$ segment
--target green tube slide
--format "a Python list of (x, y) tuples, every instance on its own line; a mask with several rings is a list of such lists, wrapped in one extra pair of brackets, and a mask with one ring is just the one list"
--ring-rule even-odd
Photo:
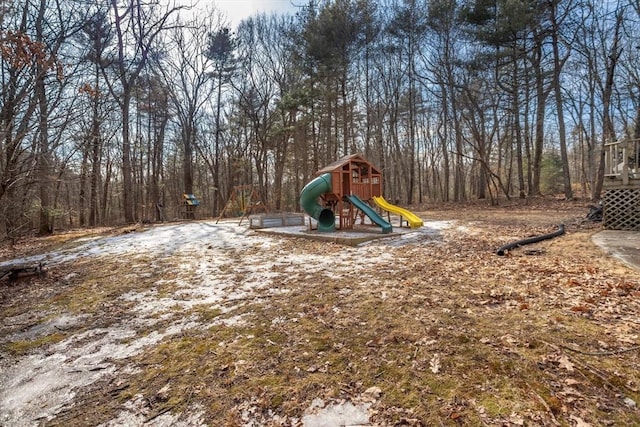
[(318, 203), (317, 199), (321, 194), (332, 192), (332, 177), (330, 173), (326, 173), (309, 182), (302, 190), (300, 196), (300, 204), (306, 213), (318, 221), (318, 231), (325, 232), (330, 232), (335, 231), (335, 214), (331, 209), (325, 208)]

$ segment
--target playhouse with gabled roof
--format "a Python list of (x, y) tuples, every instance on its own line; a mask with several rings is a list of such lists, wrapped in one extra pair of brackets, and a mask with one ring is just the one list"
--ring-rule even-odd
[[(300, 195), (300, 205), (310, 217), (317, 220), (318, 231), (329, 232), (336, 230), (335, 220), (338, 215), (340, 229), (353, 229), (359, 212), (362, 224), (366, 215), (375, 224), (381, 227), (383, 234), (392, 233), (392, 225), (372, 208), (377, 205), (382, 210), (401, 216), (400, 225), (403, 220), (412, 228), (422, 227), (423, 221), (417, 215), (403, 208), (387, 203), (382, 194), (382, 172), (359, 153), (341, 158), (316, 172), (316, 177), (303, 188)], [(323, 202), (318, 204), (318, 198)]]
[[(330, 214), (325, 210), (330, 209), (334, 215), (339, 217), (339, 225), (341, 229), (349, 229), (353, 228), (358, 210), (368, 210), (368, 206), (362, 206), (374, 197), (382, 195), (382, 174), (379, 169), (360, 154), (353, 154), (342, 158), (324, 167), (316, 172), (316, 179), (312, 181), (320, 185), (313, 185), (314, 190), (308, 191), (310, 197), (308, 203), (312, 204), (312, 210), (316, 209), (312, 200), (316, 195), (321, 198), (326, 217)], [(305, 206), (305, 196), (300, 202)], [(326, 218), (327, 223), (331, 223), (331, 219)]]
[(332, 177), (332, 185), (333, 193), (325, 195), (325, 200), (342, 200), (343, 196), (355, 195), (364, 201), (369, 200), (373, 197), (382, 195), (382, 175), (378, 168), (368, 161), (360, 154), (353, 154), (342, 158), (328, 165), (316, 172), (316, 177), (326, 173), (330, 173)]
[(339, 213), (340, 229), (352, 229), (355, 223), (357, 211), (354, 207), (354, 203), (344, 201), (351, 196), (355, 196), (364, 201), (370, 201), (373, 196), (382, 196), (382, 173), (359, 153), (343, 157), (316, 172), (316, 177), (327, 173), (331, 174), (332, 192), (323, 194), (322, 198), (328, 205), (332, 205), (335, 213)]

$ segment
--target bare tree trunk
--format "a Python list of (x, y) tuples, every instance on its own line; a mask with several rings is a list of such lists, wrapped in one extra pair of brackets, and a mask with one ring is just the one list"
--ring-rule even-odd
[[(47, 235), (53, 233), (53, 228), (50, 202), (51, 186), (51, 157), (49, 151), (49, 130), (48, 126), (49, 114), (48, 103), (45, 85), (46, 69), (46, 65), (39, 62), (36, 66), (36, 73), (35, 92), (38, 100), (39, 112), (38, 129), (39, 137), (37, 165), (38, 182), (40, 202), (39, 228), (38, 235)], [(44, 36), (43, 31), (44, 17), (47, 0), (40, 0), (40, 4), (36, 24), (36, 40), (41, 43), (44, 43)]]
[[(139, 0), (131, 0), (126, 3), (124, 12), (117, 0), (111, 0), (112, 14), (116, 30), (117, 58), (115, 65), (117, 69), (117, 77), (121, 86), (118, 91), (106, 78), (111, 93), (118, 102), (121, 110), (122, 130), (122, 160), (124, 220), (128, 223), (132, 223), (136, 220), (134, 207), (135, 197), (133, 182), (131, 155), (130, 126), (130, 113), (132, 94), (132, 90), (141, 72), (147, 64), (154, 40), (166, 28), (166, 24), (171, 15), (181, 7), (169, 7), (153, 21), (147, 18), (149, 10), (142, 10), (148, 6), (149, 8), (160, 7), (156, 4), (146, 4)], [(135, 61), (129, 61), (127, 48), (125, 30), (130, 32), (136, 46), (136, 56)], [(105, 68), (101, 69), (107, 78)], [(123, 25), (130, 23), (130, 28)]]
[[(182, 124), (182, 133), (184, 149), (183, 165), (184, 183), (184, 192), (192, 195), (193, 191), (193, 146), (192, 142), (194, 139), (195, 130), (192, 122), (188, 116)], [(217, 131), (216, 136), (217, 138)]]
[(151, 199), (155, 206), (155, 221), (161, 221), (165, 220), (164, 213), (164, 207), (165, 205), (164, 198), (160, 190), (160, 182), (162, 182), (163, 170), (163, 156), (164, 138), (166, 127), (168, 120), (168, 114), (162, 112), (159, 121), (154, 122), (154, 139), (152, 161), (151, 184)]
[(89, 149), (90, 145), (86, 139), (83, 142), (82, 153), (81, 170), (80, 168), (78, 199), (78, 206), (79, 226), (83, 227), (87, 225), (86, 206), (86, 192), (89, 164)]
[(446, 79), (448, 92), (448, 97), (443, 100), (449, 105), (450, 115), (449, 119), (453, 122), (453, 136), (455, 143), (455, 151), (453, 160), (454, 174), (454, 179), (453, 188), (455, 201), (462, 201), (466, 200), (466, 195), (464, 177), (464, 166), (463, 145), (462, 132), (460, 122), (458, 115), (458, 102), (456, 96), (456, 87), (452, 61), (450, 57), (450, 46), (445, 47), (445, 64), (447, 71)]
[(343, 155), (345, 156), (350, 154), (349, 143), (349, 110), (346, 85), (347, 83), (347, 70), (344, 70), (344, 74), (341, 78), (340, 84), (340, 88), (342, 103), (342, 121)]
[(95, 226), (99, 223), (98, 198), (98, 188), (100, 173), (100, 158), (101, 148), (100, 125), (98, 114), (98, 94), (96, 93), (92, 98), (92, 124), (90, 137), (91, 155), (91, 164), (92, 166), (90, 180), (89, 220), (89, 226)]
[(514, 42), (512, 57), (513, 63), (511, 97), (512, 95), (512, 103), (513, 131), (515, 135), (516, 153), (517, 170), (519, 193), (519, 198), (522, 199), (526, 198), (524, 171), (523, 152), (523, 140), (520, 119), (519, 80), (518, 55), (516, 51), (517, 47)]
[(535, 124), (535, 134), (533, 147), (532, 170), (532, 186), (530, 190), (530, 195), (538, 197), (541, 193), (541, 179), (542, 157), (544, 141), (544, 134), (545, 112), (547, 92), (544, 87), (544, 75), (541, 66), (542, 47), (541, 42), (536, 42), (534, 53), (533, 65), (535, 69), (535, 85), (537, 101), (535, 115), (536, 119)]
[(464, 165), (463, 144), (462, 133), (458, 117), (457, 116), (457, 109), (455, 103), (452, 97), (452, 113), (454, 124), (454, 134), (456, 151), (454, 158), (454, 201), (466, 201), (466, 193), (464, 175)]
[(446, 87), (443, 84), (441, 88), (442, 96), (442, 123), (439, 128), (439, 135), (441, 142), (441, 146), (443, 158), (443, 163), (441, 173), (443, 177), (442, 190), (442, 201), (447, 203), (450, 199), (450, 169), (451, 169), (448, 143), (449, 139), (449, 127), (448, 99)]
[(556, 14), (558, 5), (555, 1), (550, 1), (551, 22), (553, 27), (551, 34), (552, 40), (553, 60), (554, 64), (552, 84), (554, 91), (558, 124), (560, 151), (562, 162), (564, 191), (565, 199), (569, 200), (573, 199), (573, 192), (571, 184), (570, 167), (568, 158), (564, 112), (562, 93), (562, 89), (560, 81), (560, 76), (562, 68), (568, 56), (568, 55), (561, 59), (559, 49), (559, 25)]
[(409, 159), (407, 160), (409, 172), (409, 178), (407, 192), (407, 204), (413, 204), (413, 196), (416, 178), (415, 173), (416, 142), (415, 127), (416, 114), (415, 110), (416, 96), (415, 92), (414, 63), (414, 54), (413, 50), (412, 37), (409, 37), (409, 90), (409, 125)]
[(613, 91), (615, 68), (622, 52), (622, 48), (619, 47), (620, 35), (620, 30), (623, 19), (623, 11), (617, 11), (617, 18), (614, 30), (613, 43), (610, 54), (607, 56), (606, 67), (606, 79), (603, 94), (602, 104), (603, 114), (603, 133), (596, 179), (591, 198), (593, 200), (599, 200), (601, 196), (604, 181), (605, 163), (605, 151), (604, 146), (606, 142), (615, 138), (615, 135), (610, 111), (611, 99)]
[(106, 225), (108, 223), (107, 219), (108, 209), (110, 207), (109, 202), (109, 187), (111, 182), (112, 170), (112, 162), (110, 158), (107, 158), (107, 161), (105, 169), (105, 176), (103, 184), (102, 193), (101, 213), (100, 217), (101, 219), (101, 223)]
[(121, 115), (122, 119), (122, 157), (123, 191), (124, 219), (126, 223), (131, 223), (135, 222), (133, 202), (134, 203), (131, 157), (130, 129), (129, 126), (131, 93), (126, 84), (123, 89), (123, 95)]
[(221, 124), (220, 120), (221, 112), (222, 90), (222, 77), (220, 77), (218, 83), (216, 113), (216, 120), (215, 124), (216, 128), (215, 134), (214, 151), (213, 173), (214, 187), (216, 190), (215, 196), (213, 202), (213, 217), (219, 214), (222, 204), (222, 196), (220, 176), (221, 151), (220, 144)]

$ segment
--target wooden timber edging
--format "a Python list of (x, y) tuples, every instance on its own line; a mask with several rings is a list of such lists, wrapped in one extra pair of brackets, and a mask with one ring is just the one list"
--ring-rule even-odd
[(357, 246), (363, 243), (370, 241), (397, 236), (399, 233), (392, 233), (382, 234), (378, 232), (374, 233), (362, 233), (362, 236), (350, 235), (345, 235), (339, 231), (327, 233), (325, 232), (308, 231), (303, 233), (290, 233), (277, 231), (273, 229), (256, 229), (257, 232), (263, 233), (276, 236), (283, 236), (301, 238), (330, 243), (334, 243), (347, 246)]

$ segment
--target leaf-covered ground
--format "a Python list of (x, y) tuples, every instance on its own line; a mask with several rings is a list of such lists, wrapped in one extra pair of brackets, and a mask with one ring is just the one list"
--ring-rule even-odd
[[(539, 201), (531, 204), (494, 207), (476, 205), (431, 207), (420, 213), (426, 224), (420, 231), (352, 247), (303, 239), (262, 235), (234, 222), (170, 224), (124, 234), (67, 235), (21, 241), (13, 251), (4, 250), (5, 259), (47, 252), (48, 275), (1, 283), (0, 423), (11, 425), (119, 425), (304, 426), (352, 424), (386, 426), (477, 425), (640, 425), (640, 378), (640, 274), (604, 253), (590, 241), (601, 225), (583, 221), (588, 210), (583, 202)], [(567, 234), (496, 256), (496, 248), (512, 241), (553, 231), (564, 222)]]

